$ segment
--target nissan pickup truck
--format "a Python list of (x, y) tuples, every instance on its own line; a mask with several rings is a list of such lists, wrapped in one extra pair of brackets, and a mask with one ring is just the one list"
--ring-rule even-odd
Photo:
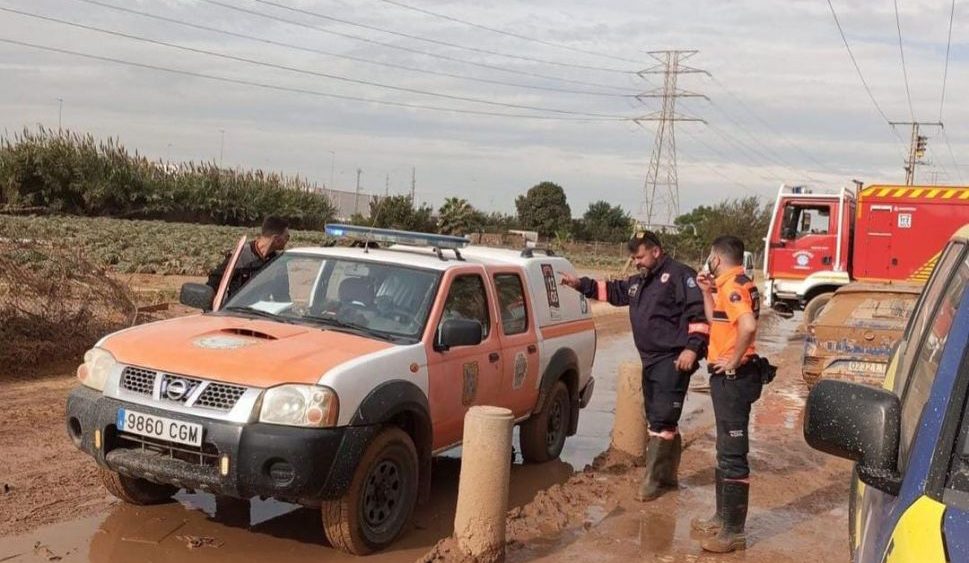
[(594, 385), (591, 372), (597, 337), (587, 300), (575, 291), (560, 291), (560, 277), (575, 270), (566, 259), (538, 249), (511, 250), (470, 246), (465, 238), (328, 224), (330, 236), (354, 239), (354, 245), (291, 249), (275, 259), (232, 296), (225, 300), (226, 278), (217, 292), (202, 284), (185, 284), (179, 299), (202, 313), (133, 327), (105, 336), (86, 354), (76, 373), (81, 384), (69, 396), (66, 419), (70, 440), (97, 463), (105, 488), (124, 502), (140, 505), (167, 502), (180, 488), (233, 498), (273, 498), (320, 509), (323, 530), (333, 546), (349, 553), (364, 554), (387, 547), (406, 529), (416, 504), (430, 495), (431, 457), (461, 444), (465, 412), (474, 404), (510, 408), (520, 426), (520, 451), (525, 462), (541, 463), (558, 457), (568, 436), (575, 434), (580, 409), (589, 403)]

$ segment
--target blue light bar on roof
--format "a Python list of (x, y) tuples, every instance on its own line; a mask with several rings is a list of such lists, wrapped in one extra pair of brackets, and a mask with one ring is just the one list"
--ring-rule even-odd
[(356, 240), (424, 247), (432, 247), (440, 249), (460, 249), (468, 245), (471, 241), (464, 237), (398, 230), (339, 224), (326, 224), (325, 233), (329, 236), (341, 238), (350, 238)]

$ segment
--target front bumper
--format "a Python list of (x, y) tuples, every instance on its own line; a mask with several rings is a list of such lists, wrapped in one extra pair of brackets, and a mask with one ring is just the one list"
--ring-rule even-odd
[[(195, 490), (239, 498), (267, 497), (314, 506), (325, 500), (340, 498), (348, 488), (358, 462), (378, 427), (374, 425), (317, 429), (292, 427), (260, 423), (240, 424), (187, 415), (142, 405), (135, 405), (104, 396), (95, 390), (80, 386), (70, 393), (67, 406), (68, 433), (77, 447), (94, 458), (98, 464), (124, 475)], [(166, 443), (158, 441), (147, 446), (118, 431), (116, 421), (118, 408), (128, 407), (144, 413), (200, 424), (203, 428), (203, 444), (201, 449), (171, 444), (177, 448), (166, 451)], [(95, 440), (95, 432), (100, 431), (100, 438)]]

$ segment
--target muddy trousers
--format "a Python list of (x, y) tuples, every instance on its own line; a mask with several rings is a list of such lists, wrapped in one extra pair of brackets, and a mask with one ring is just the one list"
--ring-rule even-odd
[(713, 402), (717, 433), (716, 449), (717, 455), (717, 467), (725, 479), (731, 480), (746, 479), (750, 473), (748, 461), (749, 443), (749, 423), (751, 406), (761, 396), (762, 386), (756, 371), (742, 365), (737, 371), (737, 378), (731, 379), (723, 375), (714, 374), (710, 376), (711, 397)]
[(645, 409), (650, 431), (656, 433), (667, 431), (673, 431), (677, 429), (692, 374), (695, 370), (688, 372), (682, 372), (677, 369), (674, 363), (676, 356), (671, 356), (644, 366), (642, 374), (642, 386)]

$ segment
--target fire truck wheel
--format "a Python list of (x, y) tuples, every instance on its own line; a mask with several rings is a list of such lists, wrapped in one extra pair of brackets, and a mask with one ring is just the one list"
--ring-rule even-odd
[(126, 503), (134, 505), (150, 505), (170, 502), (172, 497), (178, 490), (176, 486), (153, 483), (144, 479), (128, 477), (107, 469), (99, 467), (99, 475), (104, 487), (114, 496)]
[(572, 407), (567, 386), (563, 381), (559, 380), (552, 388), (547, 402), (541, 413), (534, 416), (521, 425), (520, 440), (522, 456), (525, 462), (532, 463), (540, 463), (558, 458), (563, 448), (568, 430)]
[(371, 442), (356, 468), (349, 488), (341, 499), (323, 502), (322, 517), (325, 534), (333, 547), (354, 555), (365, 555), (385, 548), (395, 541), (410, 519), (417, 501), (419, 462), (416, 449), (410, 436), (399, 428), (389, 427), (379, 433)]
[(804, 324), (808, 325), (814, 322), (824, 308), (834, 295), (833, 292), (828, 292), (817, 295), (808, 302), (804, 309)]

